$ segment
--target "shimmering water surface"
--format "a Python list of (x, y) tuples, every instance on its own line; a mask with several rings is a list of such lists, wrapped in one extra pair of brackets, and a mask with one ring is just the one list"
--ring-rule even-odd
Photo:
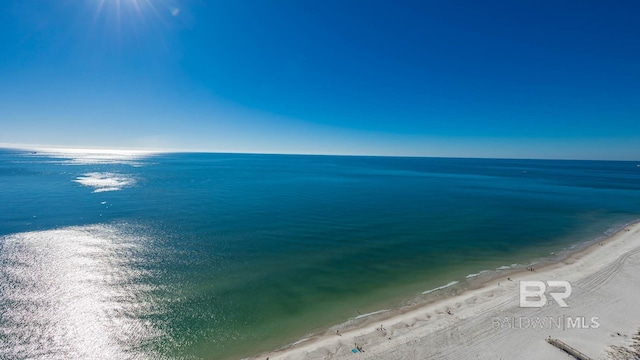
[(404, 300), (486, 270), (519, 266), (601, 235), (640, 217), (640, 167), (631, 162), (505, 160), (213, 154), (155, 154), (115, 152), (0, 150), (0, 358), (112, 359), (117, 358), (239, 358), (280, 346), (362, 314), (400, 305)]

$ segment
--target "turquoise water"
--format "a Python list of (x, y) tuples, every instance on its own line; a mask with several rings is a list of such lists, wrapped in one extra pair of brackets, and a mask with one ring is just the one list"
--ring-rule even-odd
[(484, 270), (526, 263), (603, 234), (640, 217), (640, 167), (631, 162), (507, 160), (214, 154), (97, 154), (0, 150), (0, 358), (238, 358), (278, 347), (367, 312), (397, 306), (423, 292)]

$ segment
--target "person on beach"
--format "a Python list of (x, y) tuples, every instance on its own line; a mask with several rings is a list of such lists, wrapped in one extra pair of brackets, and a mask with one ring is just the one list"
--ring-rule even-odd
[(336, 330), (336, 335), (341, 336), (343, 336), (339, 333), (339, 329)]

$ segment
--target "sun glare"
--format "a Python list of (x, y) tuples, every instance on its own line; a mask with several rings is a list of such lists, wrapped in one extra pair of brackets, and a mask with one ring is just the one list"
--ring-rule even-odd
[(139, 29), (139, 24), (151, 25), (154, 23), (160, 23), (166, 26), (170, 24), (166, 21), (170, 18), (178, 17), (181, 13), (181, 9), (177, 6), (176, 1), (158, 0), (96, 0), (94, 15), (94, 25), (102, 17), (108, 26), (116, 26), (119, 31), (121, 27), (132, 26)]

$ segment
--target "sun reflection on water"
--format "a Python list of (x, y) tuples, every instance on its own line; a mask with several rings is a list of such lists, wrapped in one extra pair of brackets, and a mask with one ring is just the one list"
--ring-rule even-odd
[(4, 343), (0, 348), (0, 358), (30, 358), (101, 359), (163, 357), (153, 353), (151, 343), (165, 337), (164, 332), (150, 318), (150, 314), (162, 312), (162, 305), (150, 293), (159, 289), (149, 281), (153, 274), (144, 265), (142, 254), (146, 239), (138, 234), (127, 233), (112, 225), (93, 225), (46, 231), (21, 233), (0, 237), (0, 336)]
[(51, 148), (41, 148), (23, 155), (33, 157), (47, 156), (46, 157), (62, 160), (59, 163), (63, 165), (91, 165), (114, 164), (123, 164), (135, 166), (140, 166), (144, 165), (144, 160), (159, 152), (132, 150), (92, 149), (73, 149)]

